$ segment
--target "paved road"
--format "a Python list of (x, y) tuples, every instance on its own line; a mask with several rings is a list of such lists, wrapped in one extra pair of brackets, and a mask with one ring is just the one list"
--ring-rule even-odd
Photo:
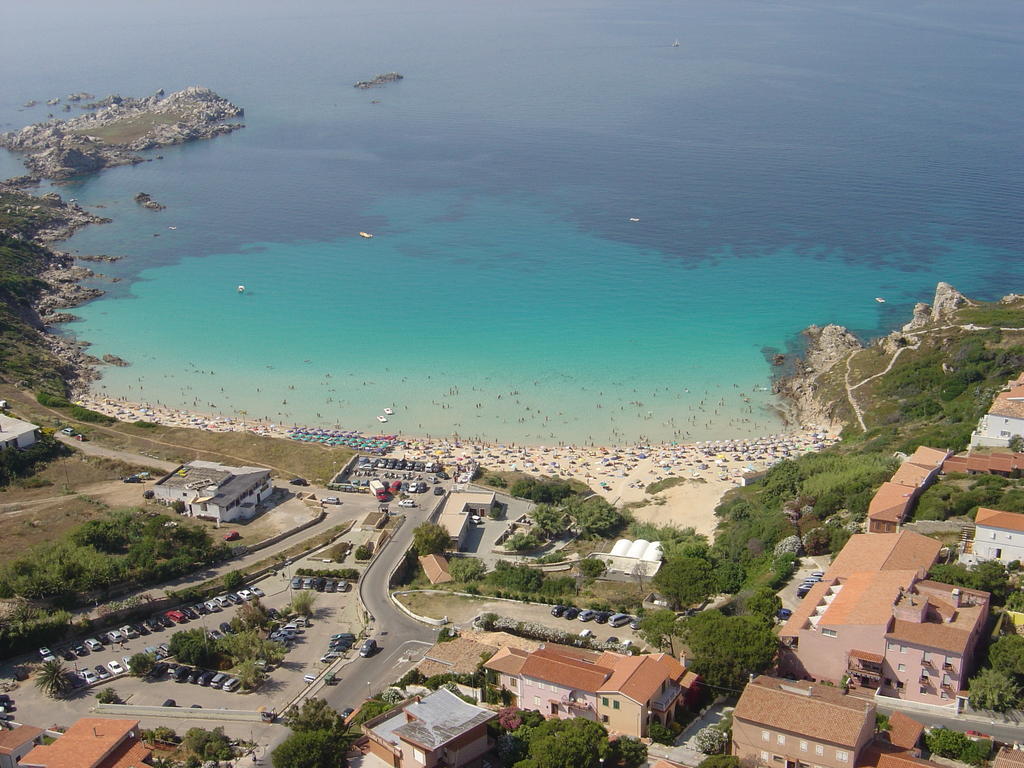
[(968, 713), (957, 716), (951, 715), (939, 715), (912, 708), (897, 708), (882, 699), (876, 699), (878, 712), (890, 714), (898, 709), (907, 715), (930, 726), (941, 726), (962, 732), (974, 730), (995, 738), (997, 740), (1009, 743), (1024, 741), (1024, 727), (1019, 713), (1011, 713), (1007, 716), (995, 714), (991, 716), (977, 713)]

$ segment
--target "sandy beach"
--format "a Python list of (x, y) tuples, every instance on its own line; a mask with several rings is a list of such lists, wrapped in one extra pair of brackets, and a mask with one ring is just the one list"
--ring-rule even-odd
[[(743, 484), (743, 477), (762, 472), (777, 461), (824, 448), (838, 439), (836, 433), (825, 428), (806, 424), (802, 429), (742, 440), (598, 447), (566, 445), (552, 446), (527, 446), (515, 444), (496, 444), (454, 439), (433, 439), (386, 436), (381, 442), (391, 446), (391, 455), (408, 458), (438, 460), (452, 468), (474, 464), (491, 471), (519, 472), (556, 478), (580, 480), (613, 504), (630, 504), (638, 521), (692, 528), (712, 538), (716, 521), (713, 511), (726, 491)], [(272, 438), (291, 439), (301, 435), (306, 442), (347, 440), (352, 433), (295, 427), (263, 421), (249, 421), (96, 396), (81, 396), (75, 403), (127, 422), (142, 420), (169, 426), (220, 432), (244, 432)], [(682, 481), (654, 495), (647, 493), (647, 485), (669, 478), (677, 478)], [(377, 442), (379, 437), (367, 435), (357, 439)]]

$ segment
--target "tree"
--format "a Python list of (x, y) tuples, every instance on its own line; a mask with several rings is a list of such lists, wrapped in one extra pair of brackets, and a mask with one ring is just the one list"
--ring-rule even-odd
[(578, 497), (574, 497), (566, 503), (565, 509), (571, 518), (576, 529), (582, 538), (597, 538), (610, 536), (618, 532), (628, 521), (624, 514), (604, 499), (599, 497), (592, 497), (583, 502)]
[(249, 690), (255, 690), (262, 684), (266, 677), (265, 670), (252, 659), (247, 659), (238, 664), (235, 673), (235, 675), (244, 689)]
[(241, 588), (245, 582), (243, 574), (236, 570), (227, 572), (223, 577), (224, 588), (230, 592), (234, 592)]
[(183, 739), (183, 743), (186, 748), (202, 760), (230, 760), (234, 755), (228, 737), (224, 734), (223, 727), (217, 727), (211, 730), (195, 727), (188, 730)]
[(761, 619), (770, 625), (774, 623), (775, 616), (782, 607), (782, 601), (771, 587), (760, 587), (747, 599), (745, 607), (747, 613)]
[(354, 556), (357, 561), (365, 561), (370, 559), (373, 554), (372, 548), (367, 544), (362, 544), (355, 549)]
[(294, 731), (271, 753), (272, 768), (344, 768), (346, 761), (345, 755), (352, 740), (347, 731), (327, 730), (314, 730), (310, 731)]
[(982, 670), (970, 680), (969, 687), (970, 694), (969, 701), (971, 706), (976, 709), (998, 712), (1005, 712), (1015, 708), (1021, 699), (1021, 689), (1012, 677), (1004, 672), (989, 668)]
[(524, 552), (534, 550), (541, 546), (541, 542), (535, 532), (531, 531), (526, 532), (520, 531), (511, 536), (505, 541), (504, 546), (507, 551)]
[(606, 567), (605, 563), (597, 558), (589, 557), (579, 561), (578, 566), (580, 573), (585, 577), (589, 579), (595, 579), (605, 573)]
[(267, 610), (258, 599), (240, 605), (236, 613), (236, 617), (244, 629), (249, 629), (266, 628), (270, 623), (270, 616)]
[(216, 657), (216, 644), (209, 636), (205, 629), (200, 628), (175, 632), (171, 637), (169, 643), (170, 654), (181, 662), (202, 667), (211, 666)]
[(648, 732), (650, 738), (655, 742), (669, 746), (673, 745), (674, 739), (674, 735), (670, 729), (656, 721), (650, 724)]
[(710, 562), (702, 558), (683, 556), (666, 560), (656, 574), (653, 580), (658, 589), (672, 600), (676, 606), (686, 606), (703, 603), (711, 593), (714, 583), (713, 569)]
[(534, 728), (530, 736), (527, 759), (518, 764), (522, 768), (597, 768), (608, 750), (607, 731), (600, 723), (583, 718), (548, 720)]
[(1024, 592), (1020, 591), (1015, 591), (1009, 595), (1006, 604), (1006, 609), (1020, 612), (1024, 612)]
[(465, 558), (456, 558), (450, 561), (449, 566), (449, 571), (453, 579), (458, 582), (466, 583), (480, 580), (486, 575), (486, 566), (483, 561), (477, 558), (467, 557)]
[(674, 644), (674, 637), (678, 635), (680, 630), (675, 612), (667, 609), (660, 609), (647, 614), (641, 619), (639, 632), (645, 641), (654, 646), (663, 649), (667, 646), (673, 656), (675, 655)]
[(746, 683), (749, 674), (762, 672), (772, 663), (776, 650), (776, 640), (770, 628), (762, 621), (752, 616), (726, 616), (717, 610), (707, 610), (681, 622), (683, 640), (691, 650), (693, 669), (710, 685), (739, 689)]
[(445, 528), (435, 523), (425, 522), (416, 527), (413, 532), (413, 546), (418, 556), (424, 556), (432, 554), (443, 554), (450, 545), (450, 536)]
[(989, 648), (989, 662), (995, 670), (1012, 675), (1024, 675), (1024, 636), (1014, 634), (1001, 637)]
[(142, 652), (134, 654), (129, 660), (128, 669), (133, 676), (144, 677), (149, 674), (156, 662), (155, 657), (149, 653)]
[(290, 610), (299, 615), (309, 617), (313, 615), (316, 598), (315, 593), (311, 591), (305, 590), (304, 591), (296, 592), (293, 597), (290, 604)]
[(109, 704), (120, 703), (120, 698), (114, 688), (110, 687), (106, 687), (98, 692), (96, 695), (97, 702), (101, 704)]
[(729, 736), (721, 730), (713, 726), (709, 726), (701, 729), (695, 734), (694, 740), (694, 744), (697, 750), (706, 755), (712, 755), (724, 752), (729, 743)]
[(35, 677), (35, 685), (45, 694), (51, 698), (61, 698), (71, 690), (71, 683), (64, 665), (60, 660), (44, 661)]
[(647, 746), (637, 739), (627, 736), (622, 736), (610, 745), (617, 752), (623, 768), (636, 768), (647, 760)]
[(529, 514), (534, 524), (533, 528), (546, 538), (554, 538), (566, 531), (567, 515), (565, 511), (554, 507), (548, 504), (540, 504)]
[(301, 707), (293, 706), (287, 710), (284, 716), (284, 724), (291, 729), (298, 732), (323, 730), (327, 731), (343, 729), (343, 724), (338, 712), (331, 708), (324, 699), (316, 698), (306, 699)]

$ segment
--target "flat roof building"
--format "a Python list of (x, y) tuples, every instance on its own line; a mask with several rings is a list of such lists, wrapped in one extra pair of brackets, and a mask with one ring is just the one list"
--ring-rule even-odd
[(258, 504), (272, 494), (273, 488), (270, 482), (270, 471), (263, 468), (247, 466), (237, 467), (228, 466), (213, 462), (196, 460), (182, 465), (159, 480), (154, 487), (155, 498), (169, 504), (175, 501), (183, 501), (188, 515), (223, 522), (250, 519), (256, 515)]
[(39, 428), (35, 425), (0, 413), (0, 449), (11, 448), (27, 448), (36, 443), (40, 438)]
[(495, 504), (496, 496), (494, 492), (458, 492), (449, 494), (445, 501), (436, 522), (448, 531), (450, 539), (450, 548), (455, 551), (460, 551), (464, 545), (470, 524), (470, 515), (476, 515), (483, 516), (488, 514)]

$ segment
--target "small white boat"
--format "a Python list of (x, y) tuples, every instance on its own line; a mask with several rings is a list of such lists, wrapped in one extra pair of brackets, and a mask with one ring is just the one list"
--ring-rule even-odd
[(635, 217), (630, 217), (629, 220), (631, 222), (639, 222), (640, 220), (639, 218)]
[(377, 416), (377, 420), (382, 423), (385, 423), (389, 420), (384, 416)]
[(879, 303), (886, 303), (886, 300), (883, 298), (879, 297), (875, 297), (875, 301)]
[(359, 234), (362, 237), (366, 239), (371, 239), (375, 236), (374, 235), (370, 233), (362, 231), (360, 231)]
[(175, 226), (168, 226), (168, 229), (171, 230), (175, 230), (178, 228)]
[(672, 47), (680, 47), (680, 43), (678, 39), (677, 39), (672, 43)]
[(393, 415), (394, 412), (392, 408), (385, 408), (384, 410), (384, 414), (389, 415)]
[(244, 293), (246, 289), (244, 285), (238, 285), (237, 290), (238, 293), (240, 294)]

